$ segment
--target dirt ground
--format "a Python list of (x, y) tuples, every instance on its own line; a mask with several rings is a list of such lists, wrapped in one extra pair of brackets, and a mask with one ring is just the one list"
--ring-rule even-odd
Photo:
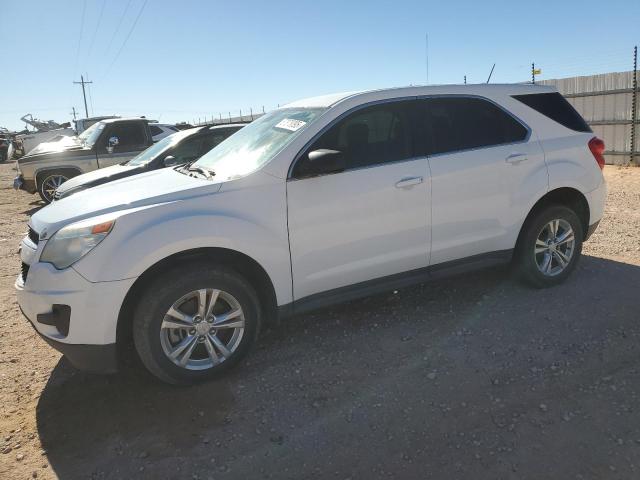
[(77, 372), (37, 336), (17, 308), (13, 286), (19, 267), (17, 248), (28, 218), (40, 205), (37, 197), (11, 190), (12, 165), (0, 165), (0, 429), (0, 478), (75, 478), (300, 479), (304, 478), (367, 479), (380, 478), (565, 479), (640, 478), (640, 169), (605, 168), (609, 191), (605, 218), (585, 249), (579, 268), (563, 286), (543, 291), (530, 290), (514, 281), (506, 269), (493, 269), (370, 298), (287, 320), (280, 326), (264, 333), (246, 362), (222, 380), (190, 388), (174, 388), (157, 383), (135, 366), (115, 376), (95, 376)]

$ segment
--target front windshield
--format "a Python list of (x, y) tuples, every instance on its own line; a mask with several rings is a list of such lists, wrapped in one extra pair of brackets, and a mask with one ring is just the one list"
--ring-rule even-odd
[(194, 132), (190, 130), (186, 130), (165, 137), (142, 152), (127, 163), (127, 165), (137, 166), (145, 164), (153, 160), (164, 153), (186, 137), (191, 136)]
[(230, 179), (249, 174), (266, 164), (279, 152), (295, 138), (326, 109), (320, 108), (286, 108), (276, 110), (265, 115), (240, 130), (225, 140), (199, 159), (193, 166), (215, 171), (217, 179)]
[(89, 147), (93, 147), (100, 135), (106, 124), (102, 122), (99, 122), (94, 124), (90, 127), (81, 133), (78, 137), (81, 143), (85, 144)]

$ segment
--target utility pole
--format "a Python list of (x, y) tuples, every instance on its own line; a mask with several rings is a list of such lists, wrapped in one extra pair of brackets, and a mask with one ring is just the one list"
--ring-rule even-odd
[(76, 120), (76, 114), (75, 107), (72, 107), (72, 112), (74, 123)]
[(468, 76), (464, 75), (464, 83), (466, 86), (467, 82), (467, 77)]
[(636, 151), (636, 147), (635, 134), (638, 122), (637, 117), (637, 93), (638, 89), (637, 78), (637, 46), (635, 46), (634, 49), (633, 85), (632, 99), (631, 118), (630, 152), (630, 157), (631, 163), (633, 166), (635, 159)]
[(85, 84), (91, 84), (94, 82), (90, 81), (84, 81), (84, 79), (82, 75), (81, 76), (81, 81), (79, 82), (74, 81), (73, 83), (76, 84), (80, 84), (82, 85), (82, 89), (84, 101), (85, 110), (86, 118), (88, 118), (88, 111), (86, 95), (85, 88)]

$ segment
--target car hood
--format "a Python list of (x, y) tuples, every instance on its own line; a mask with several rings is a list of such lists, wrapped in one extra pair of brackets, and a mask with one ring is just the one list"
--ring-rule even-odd
[(38, 145), (27, 154), (19, 159), (19, 163), (26, 163), (30, 161), (40, 160), (46, 157), (55, 157), (65, 155), (77, 155), (75, 154), (85, 155), (92, 151), (91, 148), (87, 147), (74, 138), (77, 137), (66, 137), (70, 140), (63, 139), (59, 141), (51, 142), (45, 142)]
[(92, 171), (72, 178), (63, 183), (58, 189), (56, 193), (65, 196), (73, 194), (73, 190), (79, 190), (92, 187), (144, 172), (146, 169), (144, 165), (116, 165)]
[(62, 227), (71, 223), (99, 215), (140, 208), (162, 203), (178, 201), (215, 193), (220, 190), (222, 184), (211, 180), (182, 174), (171, 168), (165, 168), (113, 181), (75, 194), (52, 203), (39, 211), (32, 216), (29, 223), (34, 230), (40, 234), (41, 238), (48, 238)]

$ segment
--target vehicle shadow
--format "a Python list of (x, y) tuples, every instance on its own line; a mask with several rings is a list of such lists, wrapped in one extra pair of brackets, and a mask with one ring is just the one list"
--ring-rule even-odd
[[(355, 373), (355, 369), (362, 369), (362, 357), (370, 353), (358, 346), (382, 341), (391, 334), (400, 345), (410, 345), (403, 336), (424, 339), (439, 348), (445, 348), (438, 340), (473, 328), (494, 329), (502, 335), (511, 335), (524, 351), (529, 348), (531, 336), (546, 313), (558, 308), (567, 297), (586, 310), (574, 312), (592, 336), (603, 335), (610, 319), (588, 314), (593, 307), (611, 310), (619, 324), (633, 324), (637, 319), (635, 288), (640, 284), (640, 267), (614, 260), (584, 256), (575, 273), (566, 283), (553, 289), (533, 290), (517, 284), (503, 267), (451, 278), (361, 300), (290, 319), (264, 334), (246, 363), (222, 379), (191, 387), (172, 387), (156, 382), (136, 364), (115, 376), (97, 376), (76, 372), (63, 358), (55, 368), (41, 395), (36, 411), (39, 436), (54, 471), (59, 478), (186, 478), (190, 458), (196, 459), (203, 468), (219, 468), (212, 451), (232, 444), (238, 472), (245, 458), (255, 468), (266, 468), (273, 474), (280, 467), (270, 455), (270, 446), (281, 444), (278, 432), (270, 434), (264, 456), (247, 454), (256, 451), (256, 442), (262, 427), (257, 418), (264, 414), (288, 425), (291, 406), (300, 401), (309, 402), (305, 382), (295, 383), (288, 379), (293, 369), (307, 369), (330, 395), (347, 402), (354, 392), (341, 390), (332, 383), (334, 373), (328, 365), (318, 363), (318, 356), (340, 355), (341, 372), (354, 373), (350, 388), (356, 391), (375, 381), (375, 376)], [(378, 464), (381, 459), (362, 442), (352, 440), (349, 445), (335, 444), (334, 470), (338, 471), (343, 452), (347, 451), (364, 464)], [(299, 467), (300, 478), (315, 452), (297, 450), (287, 458), (293, 473)], [(167, 471), (168, 465), (183, 465), (183, 471)], [(422, 347), (406, 354), (423, 357)], [(385, 362), (378, 352), (371, 362)], [(402, 412), (398, 409), (398, 422), (402, 423)], [(398, 375), (397, 382), (408, 380)], [(445, 421), (437, 416), (432, 422)]]
[(19, 213), (26, 215), (31, 216), (41, 209), (46, 206), (44, 202), (41, 200), (37, 200), (29, 203), (29, 205), (33, 207)]

